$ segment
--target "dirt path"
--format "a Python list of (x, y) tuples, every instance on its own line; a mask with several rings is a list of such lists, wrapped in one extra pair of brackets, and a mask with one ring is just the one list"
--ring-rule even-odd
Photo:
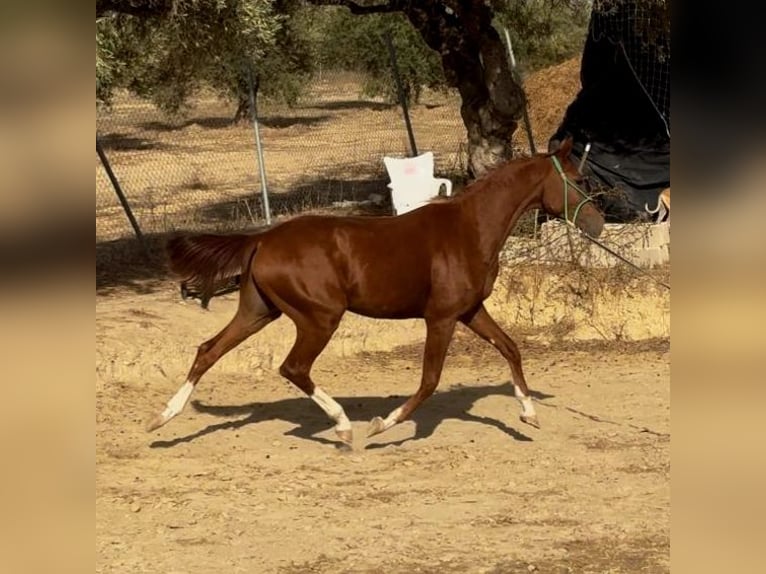
[[(387, 413), (418, 386), (420, 347), (415, 330), (391, 351), (330, 352), (318, 361), (314, 378), (341, 402), (354, 423), (357, 443), (352, 453), (337, 451), (330, 423), (319, 409), (275, 373), (283, 355), (256, 352), (283, 331), (264, 331), (220, 362), (201, 382), (193, 407), (151, 435), (142, 429), (147, 416), (175, 392), (192, 360), (195, 346), (222, 326), (231, 315), (235, 299), (215, 300), (207, 314), (193, 303), (179, 304), (172, 290), (148, 294), (116, 294), (97, 298), (96, 359), (97, 436), (97, 572), (110, 573), (400, 573), (626, 572), (669, 572), (670, 454), (669, 347), (662, 343), (610, 345), (578, 344), (569, 350), (522, 343), (526, 372), (538, 399), (541, 431), (518, 422), (519, 406), (510, 394), (505, 363), (497, 353), (467, 332), (459, 332), (452, 345), (439, 390), (409, 421), (369, 441), (364, 439), (368, 419)], [(403, 328), (390, 324), (389, 341)]]

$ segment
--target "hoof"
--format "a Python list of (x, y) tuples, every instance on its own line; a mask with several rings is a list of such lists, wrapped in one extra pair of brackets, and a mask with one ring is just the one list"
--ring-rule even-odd
[(536, 415), (521, 415), (520, 418), (521, 421), (530, 425), (538, 429), (542, 428), (541, 427)]
[(157, 429), (165, 424), (166, 420), (162, 414), (157, 414), (146, 424), (145, 428), (146, 432), (151, 432)]
[(371, 420), (369, 424), (367, 438), (371, 437), (384, 431), (385, 429), (385, 422), (381, 417), (377, 416)]
[(353, 435), (352, 430), (340, 430), (335, 432), (343, 443), (349, 447), (353, 446)]

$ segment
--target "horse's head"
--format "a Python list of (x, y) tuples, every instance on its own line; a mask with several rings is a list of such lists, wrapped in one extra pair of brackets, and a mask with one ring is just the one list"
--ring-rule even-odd
[(560, 217), (572, 223), (590, 236), (596, 238), (601, 234), (605, 222), (603, 216), (593, 203), (592, 199), (582, 190), (583, 177), (569, 158), (572, 147), (572, 137), (563, 142), (556, 151), (547, 155), (545, 161), (549, 162), (549, 175), (544, 179), (542, 201), (543, 208), (549, 215)]

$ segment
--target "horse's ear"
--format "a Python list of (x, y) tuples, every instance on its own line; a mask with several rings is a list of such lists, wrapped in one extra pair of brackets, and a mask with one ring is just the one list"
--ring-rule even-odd
[(561, 142), (556, 151), (555, 154), (561, 158), (565, 158), (569, 156), (571, 152), (573, 145), (573, 136), (569, 136)]

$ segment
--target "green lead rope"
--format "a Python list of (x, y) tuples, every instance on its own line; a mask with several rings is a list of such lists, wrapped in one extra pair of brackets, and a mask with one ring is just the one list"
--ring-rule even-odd
[[(564, 192), (564, 216), (565, 220), (575, 223), (580, 210), (583, 206), (589, 202), (592, 202), (592, 198), (587, 195), (584, 191), (567, 177), (557, 157), (554, 154), (551, 158), (557, 171), (560, 175), (562, 179)], [(568, 191), (569, 186), (575, 189), (583, 198), (576, 207), (572, 219), (569, 218)]]

